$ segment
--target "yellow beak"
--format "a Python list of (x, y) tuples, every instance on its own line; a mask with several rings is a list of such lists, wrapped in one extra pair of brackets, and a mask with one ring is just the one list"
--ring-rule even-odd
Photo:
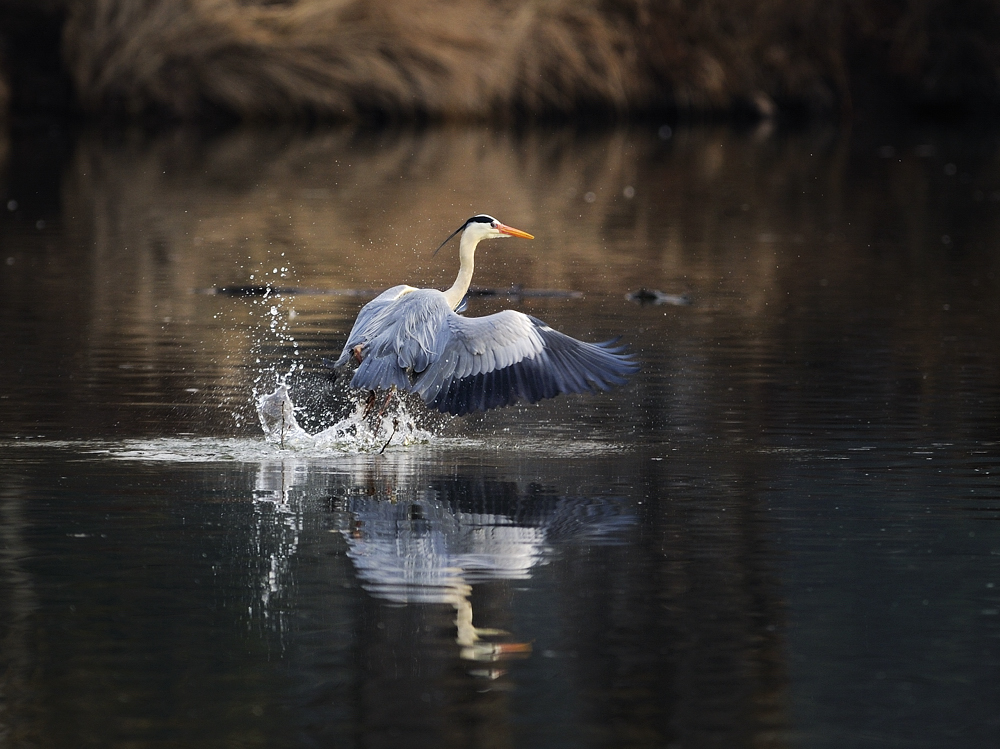
[(521, 238), (530, 239), (534, 239), (533, 235), (515, 228), (502, 224), (498, 224), (497, 230), (504, 234)]

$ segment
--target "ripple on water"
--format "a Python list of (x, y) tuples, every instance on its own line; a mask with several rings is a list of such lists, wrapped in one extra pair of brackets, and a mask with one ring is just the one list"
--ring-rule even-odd
[(366, 416), (367, 404), (360, 398), (351, 414), (321, 431), (311, 434), (300, 426), (295, 415), (298, 409), (290, 398), (288, 387), (282, 384), (272, 392), (259, 398), (256, 405), (263, 434), (262, 438), (201, 436), (188, 434), (140, 439), (106, 440), (67, 440), (15, 439), (8, 444), (24, 447), (44, 447), (69, 450), (93, 457), (105, 456), (117, 460), (190, 463), (209, 462), (234, 462), (257, 463), (289, 458), (318, 459), (379, 454), (404, 454), (410, 459), (431, 454), (464, 451), (525, 454), (545, 458), (574, 458), (619, 453), (635, 448), (629, 445), (595, 440), (577, 439), (572, 432), (542, 437), (515, 436), (504, 430), (479, 438), (436, 434), (420, 426), (416, 407), (400, 398), (394, 398), (377, 418)]

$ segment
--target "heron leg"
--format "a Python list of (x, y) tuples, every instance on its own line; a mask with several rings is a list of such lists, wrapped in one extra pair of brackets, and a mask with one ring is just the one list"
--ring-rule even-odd
[(373, 430), (378, 430), (380, 419), (384, 416), (390, 405), (395, 391), (396, 387), (391, 385), (376, 412), (376, 406), (378, 402), (378, 398), (377, 391), (373, 390), (369, 392), (364, 411), (363, 418), (368, 420), (370, 425)]
[(380, 451), (380, 454), (384, 453), (386, 449), (390, 444), (392, 439), (395, 435), (398, 428), (399, 423), (399, 419), (393, 419), (393, 430), (388, 439)]
[(386, 396), (382, 405), (376, 417), (377, 418), (381, 418), (385, 413), (390, 404), (395, 391), (395, 385), (391, 385), (387, 392)]
[(368, 418), (371, 414), (375, 406), (377, 396), (375, 390), (370, 390), (366, 402), (365, 409), (363, 414), (363, 418)]
[(351, 353), (353, 359), (359, 366), (362, 362), (362, 353), (363, 345), (359, 344), (352, 348)]

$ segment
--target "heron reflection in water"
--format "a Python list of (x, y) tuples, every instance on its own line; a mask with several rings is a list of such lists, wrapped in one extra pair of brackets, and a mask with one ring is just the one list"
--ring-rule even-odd
[[(333, 474), (326, 460), (284, 459), (259, 463), (253, 493), (258, 508), (259, 542), (255, 548), (264, 558), (259, 582), (261, 618), (279, 626), (299, 592), (296, 576), (313, 563), (293, 564), (303, 542), (308, 556), (328, 547), (315, 534), (336, 533), (343, 541), (361, 588), (374, 598), (397, 606), (450, 606), (454, 611), (452, 639), (459, 657), (470, 664), (472, 674), (494, 678), (505, 671), (503, 662), (529, 657), (533, 647), (514, 632), (474, 623), (473, 588), (503, 581), (525, 586), (539, 567), (549, 563), (554, 549), (576, 545), (591, 548), (614, 546), (633, 536), (638, 520), (633, 508), (621, 497), (561, 493), (551, 486), (532, 483), (526, 487), (473, 469), (440, 475), (423, 473), (422, 460), (403, 450), (373, 463), (362, 456), (346, 456)], [(496, 624), (509, 619), (509, 600), (492, 600), (487, 588), (479, 600), (495, 604), (478, 613)], [(322, 552), (315, 560), (324, 559), (324, 581), (334, 575), (325, 565), (334, 564), (339, 555)], [(329, 522), (306, 522), (319, 506), (330, 509)]]
[(438, 247), (438, 251), (460, 231), (460, 269), (454, 284), (446, 291), (401, 285), (389, 288), (362, 308), (334, 368), (357, 365), (350, 383), (353, 388), (388, 392), (386, 403), (395, 389), (415, 393), (429, 406), (447, 414), (461, 415), (510, 405), (520, 398), (532, 403), (562, 394), (602, 391), (626, 383), (628, 376), (638, 371), (638, 364), (614, 341), (591, 343), (580, 341), (556, 331), (537, 318), (512, 310), (475, 318), (460, 315), (473, 275), (475, 249), (482, 239), (510, 237), (533, 239), (532, 235), (509, 226), (486, 214), (472, 216)]

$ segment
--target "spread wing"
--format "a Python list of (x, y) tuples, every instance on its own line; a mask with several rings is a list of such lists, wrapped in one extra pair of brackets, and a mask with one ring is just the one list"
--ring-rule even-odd
[(476, 318), (467, 318), (452, 312), (440, 291), (397, 286), (372, 301), (362, 310), (337, 365), (345, 364), (354, 346), (362, 345), (362, 360), (351, 382), (352, 387), (367, 389), (397, 387), (417, 393), (430, 406), (457, 415), (509, 405), (519, 398), (532, 402), (562, 394), (602, 390), (624, 383), (639, 367), (623, 349), (610, 342), (594, 344), (579, 341), (552, 329), (539, 319), (511, 310)]
[(531, 403), (561, 394), (605, 390), (612, 386), (625, 384), (627, 377), (637, 371), (638, 365), (611, 342), (593, 344), (579, 341), (554, 330), (538, 319), (510, 309), (496, 314), (478, 318), (466, 318), (453, 313), (448, 316), (438, 338), (441, 353), (420, 376), (413, 389), (430, 405), (441, 411), (458, 415), (510, 405), (520, 397)]

